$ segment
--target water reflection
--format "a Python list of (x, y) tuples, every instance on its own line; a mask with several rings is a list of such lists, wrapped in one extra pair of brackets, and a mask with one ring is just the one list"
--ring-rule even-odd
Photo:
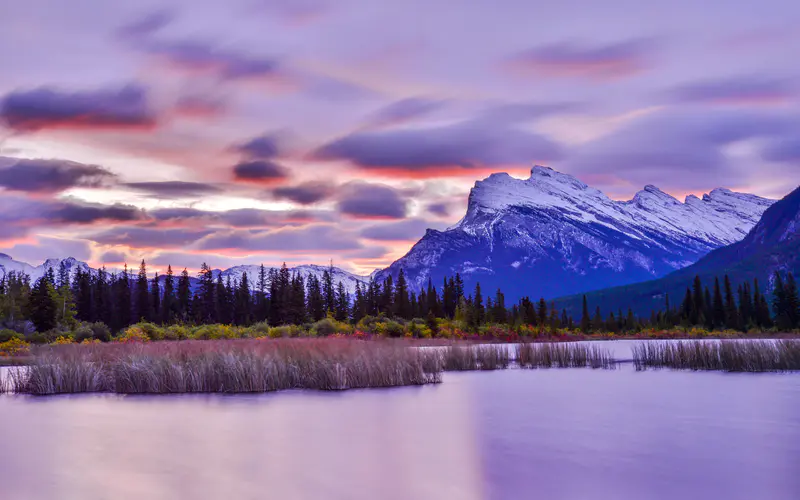
[(0, 395), (0, 496), (3, 500), (196, 499), (564, 499), (797, 499), (800, 483), (800, 375), (741, 375), (663, 371), (635, 373), (629, 365), (617, 370), (512, 370), (490, 373), (447, 374), (439, 386), (331, 393), (291, 392), (253, 396), (212, 396), (152, 397), (84, 396), (41, 398)]

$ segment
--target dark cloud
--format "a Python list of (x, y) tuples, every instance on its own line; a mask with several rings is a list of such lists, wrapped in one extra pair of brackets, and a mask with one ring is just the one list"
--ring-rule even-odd
[(449, 216), (449, 208), (446, 203), (442, 203), (436, 202), (438, 203), (431, 203), (426, 206), (426, 210), (430, 213), (437, 216), (444, 217)]
[(66, 202), (57, 202), (50, 206), (46, 212), (46, 217), (50, 222), (80, 224), (88, 224), (103, 220), (110, 221), (118, 221), (127, 222), (145, 219), (145, 213), (142, 209), (129, 205), (120, 204), (106, 205), (73, 201)]
[(135, 190), (144, 192), (153, 197), (163, 199), (169, 199), (189, 197), (198, 197), (218, 193), (222, 191), (220, 187), (206, 183), (181, 181), (165, 181), (161, 182), (137, 182), (124, 184), (124, 186)]
[(360, 235), (371, 240), (386, 241), (416, 241), (424, 235), (426, 230), (431, 227), (431, 223), (422, 219), (410, 219), (402, 221), (371, 225), (361, 230)]
[(90, 240), (103, 244), (112, 245), (125, 245), (140, 248), (179, 248), (197, 241), (213, 232), (213, 230), (207, 229), (175, 228), (153, 228), (133, 226), (119, 226), (87, 236)]
[(282, 166), (274, 162), (265, 160), (254, 160), (250, 161), (244, 161), (239, 163), (233, 167), (234, 177), (238, 180), (244, 181), (269, 183), (283, 180), (289, 177), (288, 170)]
[(284, 211), (266, 210), (247, 208), (216, 212), (206, 211), (186, 207), (153, 209), (147, 214), (156, 221), (199, 221), (211, 225), (219, 225), (238, 228), (255, 228), (276, 227), (307, 224), (311, 222), (332, 222), (335, 218), (327, 211), (316, 211), (296, 210)]
[(11, 129), (27, 132), (55, 128), (138, 129), (153, 129), (157, 124), (156, 117), (149, 108), (146, 89), (137, 85), (129, 85), (122, 88), (79, 92), (66, 92), (48, 88), (12, 92), (4, 97), (0, 106), (0, 117)]
[(274, 135), (266, 135), (254, 138), (243, 144), (233, 147), (234, 150), (251, 159), (272, 159), (278, 156), (280, 151), (278, 138)]
[(360, 182), (351, 182), (341, 187), (337, 206), (340, 213), (357, 218), (385, 218), (398, 219), (406, 216), (407, 208), (407, 202), (397, 190), (385, 185)]
[(368, 123), (372, 126), (377, 126), (394, 125), (412, 121), (418, 118), (425, 117), (442, 108), (447, 104), (447, 101), (442, 99), (432, 99), (420, 97), (412, 97), (393, 102), (377, 111), (371, 118)]
[(299, 185), (279, 187), (272, 191), (273, 198), (282, 199), (286, 199), (302, 205), (308, 205), (313, 204), (328, 198), (333, 194), (334, 189), (331, 184), (323, 182), (306, 182)]
[(772, 141), (762, 150), (762, 157), (769, 161), (791, 163), (800, 163), (800, 133), (797, 137), (789, 138), (783, 138)]
[(757, 77), (740, 77), (727, 79), (700, 82), (684, 85), (672, 90), (669, 94), (674, 101), (685, 103), (727, 104), (734, 105), (764, 105), (781, 103), (791, 99), (795, 96), (796, 92), (786, 80), (768, 79)]
[(73, 187), (97, 187), (114, 180), (116, 176), (102, 167), (63, 160), (35, 159), (20, 159), (4, 157), (0, 157), (0, 186), (8, 190), (45, 193), (57, 193)]
[(465, 169), (524, 164), (529, 164), (535, 161), (551, 161), (559, 158), (561, 154), (559, 146), (545, 137), (511, 127), (500, 126), (490, 121), (470, 121), (442, 127), (407, 130), (393, 130), (373, 132), (357, 132), (321, 147), (313, 154), (317, 159), (330, 160), (347, 160), (364, 169), (391, 170), (420, 173), (429, 170), (431, 174), (437, 169)]
[(512, 63), (519, 67), (530, 70), (538, 77), (582, 77), (599, 80), (614, 79), (635, 75), (647, 69), (653, 52), (654, 46), (651, 40), (635, 39), (610, 44), (594, 46), (565, 43), (555, 44), (538, 47), (523, 52), (512, 58)]
[(270, 231), (254, 231), (240, 230), (214, 233), (203, 239), (196, 247), (201, 250), (230, 250), (243, 252), (276, 251), (288, 252), (295, 251), (320, 252), (338, 250), (355, 250), (363, 247), (356, 236), (341, 228), (325, 225), (312, 225), (295, 228), (283, 228)]
[(100, 262), (113, 262), (111, 263), (126, 262), (126, 256), (123, 252), (117, 251), (107, 251), (100, 256)]

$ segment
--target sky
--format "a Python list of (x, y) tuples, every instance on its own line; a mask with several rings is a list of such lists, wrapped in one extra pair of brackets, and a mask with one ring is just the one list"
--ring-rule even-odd
[(146, 260), (151, 268), (198, 269), (203, 261), (219, 269), (241, 264), (328, 264), (365, 274), (402, 256), (430, 228), (442, 230), (463, 217), (470, 186), (493, 171), (526, 178), (532, 164), (542, 164), (573, 175), (617, 199), (628, 199), (648, 183), (680, 198), (724, 187), (778, 199), (800, 184), (800, 3), (789, 0), (560, 1), (516, 0), (140, 0), (0, 0), (0, 251), (32, 264), (67, 255), (111, 268)]

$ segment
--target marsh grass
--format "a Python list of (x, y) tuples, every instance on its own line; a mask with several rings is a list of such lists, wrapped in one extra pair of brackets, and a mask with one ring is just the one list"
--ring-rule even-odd
[(224, 393), (266, 392), (289, 389), (340, 390), (357, 388), (417, 385), (440, 382), (442, 366), (439, 358), (401, 344), (387, 343), (370, 343), (341, 339), (306, 339), (302, 340), (269, 340), (185, 341), (177, 342), (60, 346), (41, 351), (28, 367), (15, 369), (11, 372), (9, 389), (19, 393), (41, 395), (92, 392), (108, 392), (124, 394)]
[(680, 341), (648, 342), (635, 345), (632, 349), (635, 368), (640, 371), (650, 368), (668, 368), (692, 370), (711, 370), (737, 372), (776, 372), (800, 370), (800, 340), (763, 340), (741, 341), (722, 340), (720, 341)]
[(450, 345), (441, 351), (442, 364), (445, 371), (458, 371), (491, 370), (504, 369), (508, 368), (511, 362), (509, 351), (505, 345)]
[(523, 368), (570, 368), (585, 367), (609, 369), (616, 368), (617, 363), (609, 351), (599, 346), (573, 343), (523, 343), (516, 346), (516, 355), (519, 366)]

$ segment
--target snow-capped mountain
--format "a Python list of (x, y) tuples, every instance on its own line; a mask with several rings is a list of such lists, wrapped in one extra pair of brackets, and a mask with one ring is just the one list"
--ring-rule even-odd
[[(352, 295), (355, 291), (357, 282), (365, 286), (369, 281), (369, 277), (356, 275), (336, 267), (333, 267), (333, 273), (332, 278), (335, 285), (341, 281), (347, 292)], [(223, 279), (230, 278), (240, 280), (243, 273), (247, 274), (248, 281), (252, 284), (257, 283), (260, 270), (260, 266), (256, 265), (243, 265), (233, 267), (221, 272)], [(301, 265), (295, 267), (289, 268), (289, 272), (293, 275), (298, 274), (303, 277), (304, 281), (308, 281), (309, 276), (314, 275), (321, 281), (325, 271), (331, 269), (331, 266), (309, 265)]]
[(72, 257), (61, 259), (50, 258), (43, 263), (35, 267), (27, 263), (14, 260), (13, 258), (6, 254), (0, 254), (0, 278), (9, 272), (14, 272), (28, 275), (33, 283), (42, 276), (44, 276), (51, 268), (57, 276), (61, 262), (63, 261), (72, 278), (79, 269), (85, 272), (93, 271), (87, 264)]
[(529, 179), (515, 179), (504, 173), (494, 174), (476, 183), (470, 194), (466, 216), (446, 231), (431, 230), (404, 256), (377, 276), (380, 280), (390, 274), (396, 277), (402, 267), (413, 289), (423, 287), (429, 278), (438, 286), (444, 276), (460, 273), (470, 288), (480, 281), (485, 295), (500, 287), (512, 299), (525, 295), (553, 297), (656, 278), (691, 264), (713, 249), (741, 240), (775, 201), (724, 189), (716, 189), (700, 198), (690, 194), (683, 203), (650, 184), (628, 201), (616, 201), (573, 177), (546, 167), (534, 166)]
[[(89, 267), (85, 262), (79, 261), (71, 257), (64, 259), (48, 259), (40, 265), (35, 267), (27, 263), (18, 261), (5, 254), (0, 254), (0, 278), (9, 272), (23, 273), (29, 275), (32, 283), (44, 275), (52, 268), (56, 276), (60, 265), (63, 260), (72, 278), (79, 269), (93, 274), (97, 271)], [(233, 280), (240, 280), (243, 273), (247, 274), (249, 283), (254, 287), (257, 282), (260, 269), (260, 265), (242, 265), (223, 270), (216, 270), (212, 271), (214, 278), (221, 274), (224, 281), (229, 277)], [(341, 281), (348, 293), (353, 294), (357, 283), (365, 284), (369, 282), (369, 277), (356, 275), (337, 267), (333, 267), (333, 281), (336, 286)], [(301, 265), (288, 269), (292, 275), (299, 273), (306, 282), (310, 275), (315, 275), (321, 280), (325, 271), (331, 269), (331, 266), (308, 265)], [(199, 283), (195, 275), (190, 277), (193, 288)], [(138, 268), (130, 266), (129, 271), (133, 276), (138, 272)], [(152, 278), (152, 274), (148, 277)]]

